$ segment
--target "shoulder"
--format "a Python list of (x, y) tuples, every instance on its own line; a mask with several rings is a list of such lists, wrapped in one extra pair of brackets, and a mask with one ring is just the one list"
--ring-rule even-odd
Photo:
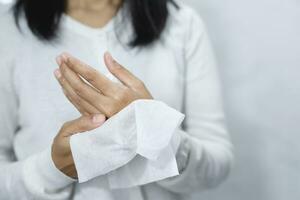
[(181, 0), (175, 0), (174, 3), (178, 6), (174, 6), (174, 4), (173, 3), (169, 3), (168, 8), (169, 6), (169, 14), (170, 21), (177, 23), (181, 25), (188, 24), (194, 21), (196, 21), (199, 23), (203, 23), (202, 19), (196, 10)]
[(163, 38), (166, 40), (170, 40), (174, 41), (179, 40), (178, 42), (181, 42), (182, 46), (186, 42), (190, 40), (192, 35), (196, 35), (201, 36), (206, 30), (205, 25), (201, 17), (196, 10), (181, 0), (175, 0), (176, 5), (179, 7), (175, 7), (173, 3), (169, 3), (168, 8), (169, 6), (169, 17), (164, 34)]
[(5, 84), (9, 84), (9, 79), (11, 78), (11, 74), (13, 70), (14, 62), (18, 54), (19, 49), (21, 41), (21, 34), (16, 25), (14, 19), (12, 10), (10, 5), (4, 5), (0, 3), (0, 24), (1, 28), (0, 35), (0, 61), (1, 81), (0, 79), (1, 85)]
[[(17, 27), (14, 19), (13, 12), (11, 6), (11, 4), (1, 4), (0, 2), (0, 24), (2, 30), (4, 30), (0, 32), (1, 36), (0, 39), (6, 41), (11, 39), (15, 39), (20, 36), (20, 32)], [(0, 41), (3, 42), (5, 41)]]
[(13, 12), (11, 8), (11, 5), (6, 5), (0, 4), (0, 24), (1, 28), (0, 35), (0, 45), (1, 43), (0, 50), (0, 55), (2, 59), (1, 63), (2, 62), (7, 61), (12, 59), (18, 49), (18, 46), (22, 40), (22, 35), (17, 26), (14, 19)]

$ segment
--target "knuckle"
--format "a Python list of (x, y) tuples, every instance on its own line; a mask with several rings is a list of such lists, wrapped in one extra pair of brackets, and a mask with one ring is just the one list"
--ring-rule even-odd
[(82, 84), (81, 83), (78, 83), (74, 84), (74, 89), (75, 93), (79, 94), (77, 95), (82, 95), (82, 94), (84, 90), (84, 88)]
[(107, 91), (112, 88), (112, 84), (109, 83), (111, 82), (103, 82), (102, 84), (104, 92), (105, 91)]
[(87, 81), (91, 82), (95, 81), (97, 73), (96, 70), (92, 69), (88, 69), (87, 71), (86, 69), (86, 77)]
[(59, 82), (61, 86), (64, 91), (66, 90), (67, 86), (66, 80), (63, 78), (61, 78)]
[(122, 101), (126, 99), (130, 96), (130, 92), (131, 93), (129, 89), (128, 90), (127, 88), (122, 90), (117, 94), (116, 98), (117, 100)]
[(128, 88), (124, 90), (123, 93), (123, 98), (126, 99), (127, 99), (132, 96), (132, 90)]
[(62, 90), (65, 96), (68, 97), (69, 96), (65, 88), (62, 88)]
[(72, 95), (71, 98), (74, 102), (75, 103), (78, 105), (81, 105), (82, 103), (82, 99), (77, 95)]
[(144, 82), (138, 79), (134, 82), (134, 87), (137, 89), (141, 89), (145, 88), (145, 86)]
[(117, 103), (114, 101), (113, 101), (108, 105), (103, 106), (103, 110), (105, 115), (108, 117), (110, 117), (114, 115), (116, 106), (117, 106)]
[(119, 92), (119, 93), (115, 95), (115, 100), (119, 101), (123, 101), (121, 100), (125, 97), (124, 96), (123, 92)]
[(65, 79), (61, 77), (60, 76), (59, 81), (60, 85), (64, 87), (66, 83), (65, 84)]
[(72, 99), (71, 95), (69, 93), (64, 90), (64, 93), (68, 100), (69, 98), (70, 102)]
[(64, 75), (67, 71), (67, 66), (63, 64), (61, 67), (61, 70)]

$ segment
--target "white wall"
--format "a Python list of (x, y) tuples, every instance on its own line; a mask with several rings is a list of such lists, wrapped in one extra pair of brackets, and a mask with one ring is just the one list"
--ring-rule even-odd
[(224, 84), (226, 110), (228, 117), (229, 128), (236, 148), (236, 166), (228, 181), (218, 189), (201, 194), (193, 199), (218, 200), (300, 200), (300, 194), (300, 22), (300, 2), (296, 0), (190, 0), (186, 2), (193, 3), (206, 22), (215, 47)]
[(0, 4), (1, 3), (7, 4), (5, 3), (11, 3), (13, 1), (11, 0), (0, 0)]

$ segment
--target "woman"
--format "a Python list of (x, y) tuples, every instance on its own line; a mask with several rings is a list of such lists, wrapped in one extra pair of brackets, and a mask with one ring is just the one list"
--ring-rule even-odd
[[(203, 23), (194, 11), (182, 3), (169, 0), (61, 0), (42, 1), (38, 0), (17, 0), (12, 10), (1, 14), (0, 61), (1, 74), (0, 83), (0, 161), (0, 199), (101, 199), (105, 200), (118, 199), (184, 199), (193, 192), (216, 186), (226, 178), (233, 160), (232, 149), (224, 124), (224, 116), (221, 104), (221, 93), (214, 59)], [(174, 177), (142, 185), (120, 189), (112, 189), (105, 183), (106, 174), (80, 184), (76, 181), (79, 167), (75, 161), (73, 147), (71, 152), (70, 139), (72, 135), (80, 136), (91, 130), (101, 130), (105, 125), (108, 130), (115, 130), (116, 127), (110, 127), (106, 123), (138, 100), (147, 101), (151, 102), (160, 101), (168, 104), (168, 113), (173, 108), (185, 114), (185, 120), (175, 133), (179, 136), (178, 145), (175, 152), (179, 175)], [(163, 119), (159, 122), (153, 118), (154, 123), (166, 124), (172, 121), (171, 114), (169, 119)], [(164, 112), (153, 110), (154, 116), (165, 116)], [(105, 74), (113, 74), (118, 83), (107, 78)], [(56, 81), (60, 83), (64, 92), (60, 91)], [(88, 170), (92, 170), (94, 166), (84, 166)], [(102, 159), (113, 159), (104, 154)], [(52, 77), (53, 70), (57, 80)], [(79, 119), (76, 109), (81, 113)], [(136, 155), (132, 160), (138, 159)]]

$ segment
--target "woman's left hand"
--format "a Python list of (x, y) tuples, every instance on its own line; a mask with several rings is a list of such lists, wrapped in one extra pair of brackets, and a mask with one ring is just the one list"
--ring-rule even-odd
[(143, 82), (136, 77), (130, 72), (114, 60), (109, 53), (105, 53), (104, 58), (105, 63), (108, 69), (114, 76), (120, 80), (123, 84), (113, 82), (105, 76), (93, 68), (87, 65), (75, 58), (67, 54), (63, 54), (56, 59), (60, 67), (55, 72), (56, 77), (62, 87), (65, 94), (74, 106), (83, 114), (93, 114), (102, 113), (108, 118), (109, 118), (120, 111), (135, 100), (142, 99), (153, 99), (150, 93), (145, 86)]

